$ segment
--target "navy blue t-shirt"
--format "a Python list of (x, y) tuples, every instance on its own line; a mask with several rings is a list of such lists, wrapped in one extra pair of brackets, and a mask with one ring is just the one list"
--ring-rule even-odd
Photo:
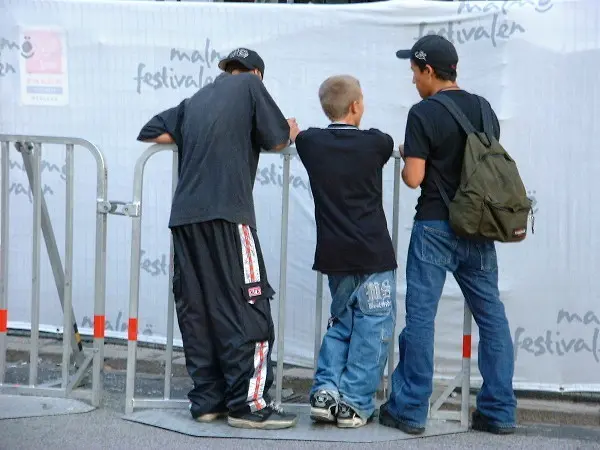
[(256, 228), (253, 188), (261, 149), (269, 150), (288, 141), (290, 132), (288, 122), (260, 79), (256, 75), (248, 73), (234, 75), (223, 72), (210, 84), (202, 88), (190, 98), (183, 101), (176, 107), (162, 112), (145, 125), (140, 133), (139, 140), (154, 138), (166, 132), (172, 136), (179, 148), (179, 179), (173, 199), (169, 227), (173, 227), (219, 219)]
[(376, 129), (362, 130), (344, 125), (331, 124), (327, 129), (310, 128), (300, 133), (296, 140), (297, 152), (307, 171), (314, 199), (317, 240), (313, 269), (326, 274), (347, 275), (376, 273), (396, 269), (397, 265), (382, 202), (382, 169), (392, 155), (394, 143), (390, 136)]

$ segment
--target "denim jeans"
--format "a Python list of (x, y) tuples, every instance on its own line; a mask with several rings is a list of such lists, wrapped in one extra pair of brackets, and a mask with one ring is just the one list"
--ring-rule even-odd
[(415, 427), (422, 427), (426, 424), (429, 400), (432, 393), (432, 386), (434, 355), (434, 323), (447, 272), (452, 272), (461, 290), (479, 328), (478, 366), (483, 379), (483, 385), (477, 397), (477, 409), (495, 425), (502, 427), (515, 426), (516, 400), (512, 386), (514, 367), (513, 345), (504, 306), (499, 297), (497, 259), (494, 243), (490, 241), (478, 242), (457, 237), (447, 221), (416, 221), (413, 227), (408, 252), (406, 271), (407, 288), (406, 297), (406, 325), (399, 337), (399, 362), (392, 376), (392, 391), (387, 410), (399, 421)]
[(388, 356), (389, 347), (392, 342), (396, 318), (396, 275), (394, 270), (370, 275), (352, 276), (328, 276), (330, 290), (332, 295), (331, 314), (328, 329), (323, 339), (311, 395), (320, 390), (325, 390), (337, 399), (351, 407), (362, 418), (367, 420), (373, 415), (375, 408), (374, 396), (381, 381)]

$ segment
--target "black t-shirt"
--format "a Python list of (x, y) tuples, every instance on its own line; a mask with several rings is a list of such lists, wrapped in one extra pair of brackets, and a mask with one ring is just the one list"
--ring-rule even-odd
[(138, 139), (155, 137), (164, 132), (171, 134), (179, 148), (179, 179), (173, 199), (169, 227), (173, 227), (219, 219), (256, 227), (254, 203), (252, 194), (261, 148), (268, 150), (289, 140), (289, 124), (257, 75), (247, 73), (235, 75), (222, 73), (215, 80), (179, 105), (156, 116), (144, 127)]
[[(415, 220), (449, 220), (449, 213), (432, 175), (432, 170), (438, 172), (442, 186), (451, 200), (454, 196), (460, 183), (466, 138), (466, 134), (446, 109), (441, 104), (429, 99), (425, 99), (415, 105), (410, 109), (407, 120), (404, 147), (404, 156), (426, 159), (425, 177), (421, 185), (421, 193), (416, 208)], [(482, 115), (477, 96), (462, 90), (446, 90), (436, 95), (446, 95), (454, 101), (478, 131), (483, 131)], [(500, 126), (496, 115), (492, 110), (494, 135), (498, 140), (500, 135)]]
[(362, 130), (344, 125), (331, 124), (327, 129), (310, 128), (300, 133), (296, 140), (297, 152), (307, 171), (314, 199), (317, 240), (313, 269), (326, 274), (365, 274), (381, 272), (395, 269), (397, 265), (382, 203), (382, 169), (393, 152), (393, 138), (375, 129)]

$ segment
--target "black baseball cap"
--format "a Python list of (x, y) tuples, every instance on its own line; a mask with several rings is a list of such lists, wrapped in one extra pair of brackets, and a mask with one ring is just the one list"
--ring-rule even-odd
[(245, 67), (251, 70), (258, 69), (264, 78), (265, 65), (263, 60), (255, 51), (245, 48), (238, 48), (231, 52), (228, 56), (219, 61), (218, 66), (222, 71), (226, 70), (226, 66), (231, 62), (237, 62), (241, 64)]
[(455, 47), (450, 41), (443, 37), (438, 35), (426, 35), (417, 41), (410, 50), (398, 50), (395, 55), (401, 59), (410, 59), (415, 62), (429, 65), (438, 71), (443, 71), (451, 74), (456, 72), (458, 61), (458, 55)]

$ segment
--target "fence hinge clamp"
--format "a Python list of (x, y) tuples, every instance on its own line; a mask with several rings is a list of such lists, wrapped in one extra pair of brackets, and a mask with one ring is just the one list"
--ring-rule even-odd
[(134, 217), (140, 217), (140, 203), (132, 203), (120, 201), (110, 201), (98, 200), (97, 205), (97, 212), (107, 214), (119, 215), (123, 216)]

